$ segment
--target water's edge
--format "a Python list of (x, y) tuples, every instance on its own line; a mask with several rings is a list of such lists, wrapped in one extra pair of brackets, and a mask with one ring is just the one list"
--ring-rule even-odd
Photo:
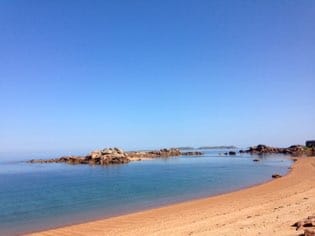
[[(29, 234), (36, 233), (44, 231), (49, 230), (76, 225), (97, 221), (124, 216), (129, 215), (135, 214), (143, 212), (162, 208), (180, 204), (196, 201), (205, 200), (210, 198), (223, 196), (227, 194), (230, 194), (248, 189), (257, 187), (266, 184), (275, 180), (271, 176), (269, 179), (264, 181), (253, 184), (239, 188), (229, 191), (223, 191), (219, 193), (198, 197), (194, 197), (186, 200), (178, 201), (168, 204), (163, 204), (157, 205), (153, 207), (144, 207), (140, 209), (123, 212), (115, 214), (107, 215), (103, 217), (91, 218), (87, 220), (83, 221), (79, 221), (71, 223), (67, 223), (61, 226), (55, 227), (50, 227), (43, 230), (37, 231), (28, 231), (21, 234), (25, 235), (23, 234)], [(294, 164), (292, 161), (291, 165), (286, 173), (282, 175), (282, 177), (286, 176), (292, 172), (292, 168)]]
[(9, 235), (18, 235), (37, 232), (78, 224), (107, 219), (169, 206), (213, 197), (238, 191), (264, 184), (272, 180), (271, 175), (277, 173), (284, 175), (290, 173), (289, 168), (292, 164), (292, 160), (282, 156), (260, 157), (260, 162), (253, 162), (253, 156), (243, 156), (225, 157), (212, 151), (201, 157), (180, 157), (165, 159), (158, 159), (104, 167), (97, 166), (58, 164), (26, 164), (22, 162), (16, 162), (0, 163), (0, 234)]

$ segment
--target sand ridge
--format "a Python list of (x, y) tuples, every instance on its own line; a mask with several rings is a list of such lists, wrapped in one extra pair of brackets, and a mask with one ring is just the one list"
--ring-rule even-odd
[(45, 236), (56, 235), (60, 236), (73, 235), (176, 235), (269, 235), (299, 235), (304, 231), (295, 231), (295, 228), (290, 226), (299, 219), (304, 218), (315, 213), (315, 157), (309, 157), (307, 158), (299, 158), (288, 175), (263, 184), (234, 192), (199, 200), (195, 200), (131, 214), (75, 225), (68, 226), (31, 234), (30, 235)]

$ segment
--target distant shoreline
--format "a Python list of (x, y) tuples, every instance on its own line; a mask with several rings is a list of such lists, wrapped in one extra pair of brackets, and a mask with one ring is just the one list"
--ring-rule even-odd
[(214, 149), (237, 149), (237, 147), (235, 146), (203, 146), (198, 148), (196, 148), (202, 150), (207, 149), (211, 149), (209, 150)]
[(186, 147), (176, 147), (180, 150), (204, 150), (209, 149), (207, 150), (216, 149), (237, 149), (238, 147), (231, 145), (227, 146), (209, 146), (193, 147), (188, 146)]
[(78, 233), (82, 235), (150, 235), (154, 233), (156, 235), (186, 235), (190, 233), (204, 235), (218, 235), (222, 234), (241, 235), (254, 235), (260, 232), (264, 235), (273, 235), (276, 231), (276, 235), (297, 235), (294, 228), (289, 226), (297, 220), (315, 212), (315, 199), (311, 197), (315, 195), (315, 158), (307, 157), (309, 158), (301, 158), (293, 165), (292, 169), (286, 176), (260, 185), (229, 193), (199, 200), (195, 200), (131, 214), (75, 225), (68, 226), (32, 234), (33, 235), (74, 235)]

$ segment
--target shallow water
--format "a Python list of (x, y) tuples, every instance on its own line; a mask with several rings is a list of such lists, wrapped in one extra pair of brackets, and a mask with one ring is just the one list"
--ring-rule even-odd
[(176, 157), (165, 159), (158, 159), (104, 167), (100, 166), (56, 164), (30, 164), (19, 161), (12, 161), (7, 154), (0, 157), (0, 234), (12, 235), (101, 218), (159, 206), (191, 199), (213, 195), (238, 189), (264, 182), (270, 179), (273, 173), (285, 174), (291, 164), (290, 160), (283, 156), (260, 157), (261, 161), (253, 162), (253, 158), (247, 155), (227, 157), (218, 155), (225, 150), (204, 150), (206, 155), (199, 157)]

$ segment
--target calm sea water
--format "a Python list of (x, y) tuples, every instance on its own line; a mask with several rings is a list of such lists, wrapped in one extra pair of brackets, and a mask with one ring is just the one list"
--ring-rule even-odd
[[(0, 235), (13, 235), (81, 222), (150, 208), (191, 199), (213, 195), (238, 189), (264, 182), (270, 179), (272, 174), (276, 172), (282, 174), (287, 172), (291, 162), (288, 158), (281, 156), (260, 157), (261, 162), (252, 162), (253, 158), (247, 155), (228, 157), (218, 155), (225, 150), (207, 150), (203, 157), (178, 157), (137, 162), (133, 162), (128, 164), (102, 167), (98, 166), (58, 164), (30, 164), (20, 161), (12, 161), (9, 155), (0, 155)], [(24, 159), (32, 159), (25, 156)]]

